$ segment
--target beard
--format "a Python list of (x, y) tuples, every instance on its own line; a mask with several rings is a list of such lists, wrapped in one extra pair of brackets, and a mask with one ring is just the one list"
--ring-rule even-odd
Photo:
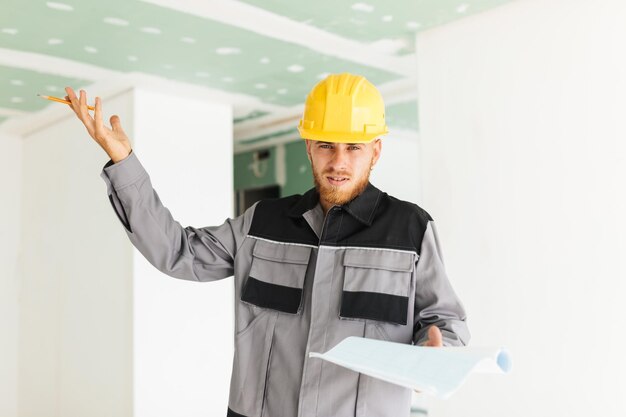
[[(335, 172), (329, 170), (322, 172), (318, 172), (312, 161), (311, 164), (315, 187), (319, 194), (321, 199), (325, 200), (332, 205), (343, 205), (351, 201), (364, 191), (368, 184), (371, 170), (373, 163), (373, 159), (371, 160), (369, 169), (359, 178), (352, 177), (347, 171)], [(352, 187), (346, 187), (348, 184), (341, 186), (334, 186), (330, 184), (325, 180), (325, 176), (336, 176), (350, 176), (349, 182), (353, 182)]]

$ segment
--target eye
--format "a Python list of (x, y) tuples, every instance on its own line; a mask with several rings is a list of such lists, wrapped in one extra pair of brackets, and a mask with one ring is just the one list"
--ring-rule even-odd
[(332, 146), (329, 144), (320, 144), (319, 147), (323, 149), (332, 149)]
[(347, 148), (350, 150), (359, 150), (361, 149), (360, 146), (356, 145), (351, 145)]

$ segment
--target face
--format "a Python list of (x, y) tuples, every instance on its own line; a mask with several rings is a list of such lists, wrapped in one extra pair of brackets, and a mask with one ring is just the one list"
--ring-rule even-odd
[(306, 140), (307, 153), (311, 162), (315, 185), (320, 195), (320, 202), (325, 210), (334, 205), (341, 205), (350, 201), (361, 193), (366, 187), (368, 183), (370, 172), (380, 155), (381, 143), (380, 138), (368, 143), (337, 143)]

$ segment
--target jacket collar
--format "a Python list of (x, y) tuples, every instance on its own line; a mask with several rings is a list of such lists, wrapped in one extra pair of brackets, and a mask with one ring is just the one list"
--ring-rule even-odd
[[(348, 213), (361, 222), (369, 226), (371, 225), (378, 204), (383, 193), (369, 182), (364, 191), (348, 203), (342, 206)], [(300, 217), (306, 212), (315, 208), (319, 201), (319, 194), (315, 188), (312, 188), (303, 195), (300, 198), (289, 211), (288, 214), (291, 217)]]

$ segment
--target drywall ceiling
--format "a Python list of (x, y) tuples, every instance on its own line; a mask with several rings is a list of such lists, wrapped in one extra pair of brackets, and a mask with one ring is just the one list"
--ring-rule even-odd
[[(56, 104), (37, 98), (37, 94), (64, 96), (63, 88), (68, 85), (78, 89), (120, 73), (141, 73), (224, 92), (252, 97), (258, 105), (236, 113), (236, 122), (245, 121), (301, 104), (308, 90), (329, 72), (350, 72), (362, 74), (378, 86), (409, 78), (414, 67), (414, 33), (505, 3), (511, 0), (370, 0), (366, 2), (318, 0), (314, 2), (266, 0), (107, 0), (64, 0), (56, 2), (40, 0), (0, 0), (0, 123)], [(407, 101), (388, 105), (389, 125), (417, 130), (417, 103), (409, 93)]]

